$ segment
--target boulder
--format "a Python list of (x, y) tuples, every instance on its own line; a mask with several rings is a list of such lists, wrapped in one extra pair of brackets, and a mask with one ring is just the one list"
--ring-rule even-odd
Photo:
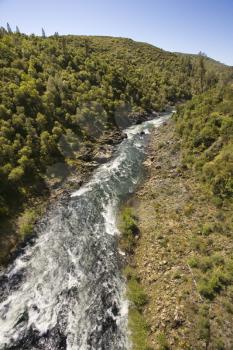
[(131, 112), (128, 116), (129, 124), (132, 125), (141, 124), (141, 123), (152, 119), (158, 116), (156, 112), (149, 113), (145, 112)]
[(126, 138), (127, 138), (127, 134), (119, 130), (115, 130), (110, 133), (109, 132), (104, 134), (100, 139), (99, 142), (101, 144), (115, 145), (120, 143), (121, 142)]
[(103, 145), (94, 153), (93, 160), (97, 162), (102, 164), (103, 163), (107, 162), (112, 156), (113, 152), (113, 147), (110, 145)]

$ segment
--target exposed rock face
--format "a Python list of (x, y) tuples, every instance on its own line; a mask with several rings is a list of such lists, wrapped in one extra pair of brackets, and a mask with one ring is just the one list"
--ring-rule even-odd
[(129, 123), (132, 125), (134, 125), (139, 124), (148, 120), (150, 120), (156, 117), (158, 117), (158, 114), (155, 112), (150, 113), (144, 112), (131, 112), (128, 116)]
[(127, 134), (120, 130), (114, 130), (114, 131), (106, 133), (101, 137), (99, 143), (104, 144), (114, 145), (118, 144), (124, 140), (126, 137), (127, 139)]
[(126, 111), (128, 112), (123, 112), (116, 115), (115, 118), (115, 123), (118, 128), (122, 130), (130, 126), (140, 124), (146, 121), (150, 120), (159, 116), (157, 112), (154, 111), (150, 112), (143, 111), (141, 112), (134, 112)]
[(113, 146), (109, 145), (101, 145), (94, 154), (93, 160), (101, 164), (106, 162), (107, 161), (112, 157), (113, 151)]
[(86, 162), (88, 162), (92, 161), (93, 155), (93, 149), (89, 147), (85, 146), (81, 149), (79, 156), (78, 157), (78, 158)]

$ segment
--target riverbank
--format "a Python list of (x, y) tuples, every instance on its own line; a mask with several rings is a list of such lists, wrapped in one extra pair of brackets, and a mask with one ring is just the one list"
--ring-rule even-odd
[(78, 153), (76, 159), (66, 159), (66, 163), (56, 163), (48, 168), (46, 175), (44, 177), (44, 181), (41, 187), (41, 192), (37, 193), (26, 200), (23, 204), (17, 202), (14, 213), (11, 216), (1, 220), (0, 225), (0, 266), (5, 266), (15, 259), (18, 254), (27, 243), (36, 236), (36, 226), (40, 219), (51, 206), (62, 198), (69, 196), (72, 191), (76, 190), (82, 185), (86, 183), (95, 169), (100, 165), (110, 160), (114, 153), (116, 147), (126, 136), (123, 131), (113, 127), (113, 130), (105, 131), (98, 141), (92, 142), (84, 143)]
[(200, 349), (225, 349), (229, 350), (233, 348), (233, 339), (231, 329), (233, 317), (232, 299), (233, 295), (232, 266), (231, 254), (233, 247), (232, 233), (229, 225), (231, 218), (230, 203), (217, 208), (210, 195), (197, 180), (192, 172), (183, 167), (179, 140), (176, 135), (174, 122), (172, 120), (155, 130), (152, 136), (145, 165), (147, 169), (147, 176), (143, 184), (127, 204), (131, 207), (136, 218), (139, 232), (134, 241), (134, 250), (128, 256), (129, 267), (132, 267), (137, 280), (143, 290), (146, 302), (141, 309), (142, 325), (144, 330), (147, 323), (147, 342), (149, 347), (158, 350), (173, 349), (171, 350)]

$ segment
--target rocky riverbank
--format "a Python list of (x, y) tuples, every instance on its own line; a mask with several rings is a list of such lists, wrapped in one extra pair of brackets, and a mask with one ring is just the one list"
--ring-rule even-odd
[[(135, 239), (133, 253), (128, 255), (129, 265), (133, 270), (146, 296), (146, 302), (141, 313), (147, 325), (147, 337), (148, 345), (151, 349), (162, 350), (168, 349), (177, 350), (217, 350), (224, 349), (229, 350), (233, 348), (233, 339), (231, 330), (233, 322), (232, 293), (232, 282), (230, 269), (231, 255), (233, 247), (232, 233), (227, 228), (227, 222), (230, 218), (229, 206), (218, 208), (196, 179), (193, 173), (182, 166), (182, 161), (179, 141), (176, 136), (172, 119), (165, 125), (154, 131), (145, 164), (147, 171), (147, 176), (144, 183), (133, 197), (129, 200), (128, 205), (132, 207), (140, 234)], [(139, 347), (135, 344), (134, 349), (147, 349), (147, 347)]]
[(123, 131), (116, 129), (112, 131), (107, 131), (100, 137), (98, 141), (86, 143), (84, 143), (78, 152), (75, 161), (64, 164), (63, 163), (57, 173), (56, 171), (52, 172), (46, 182), (48, 187), (50, 190), (50, 201), (53, 201), (57, 199), (62, 195), (70, 194), (71, 191), (76, 190), (85, 183), (87, 182), (94, 169), (96, 169), (99, 165), (104, 163), (110, 160), (113, 155), (117, 145), (124, 140), (127, 136)]

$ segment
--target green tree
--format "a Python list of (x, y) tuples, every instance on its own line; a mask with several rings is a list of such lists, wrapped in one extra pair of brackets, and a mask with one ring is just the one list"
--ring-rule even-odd
[(13, 169), (12, 170), (8, 176), (8, 179), (12, 182), (19, 182), (22, 178), (24, 174), (24, 171), (22, 167), (20, 166), (17, 167)]
[(12, 34), (12, 30), (8, 22), (7, 25), (7, 30), (9, 34)]

